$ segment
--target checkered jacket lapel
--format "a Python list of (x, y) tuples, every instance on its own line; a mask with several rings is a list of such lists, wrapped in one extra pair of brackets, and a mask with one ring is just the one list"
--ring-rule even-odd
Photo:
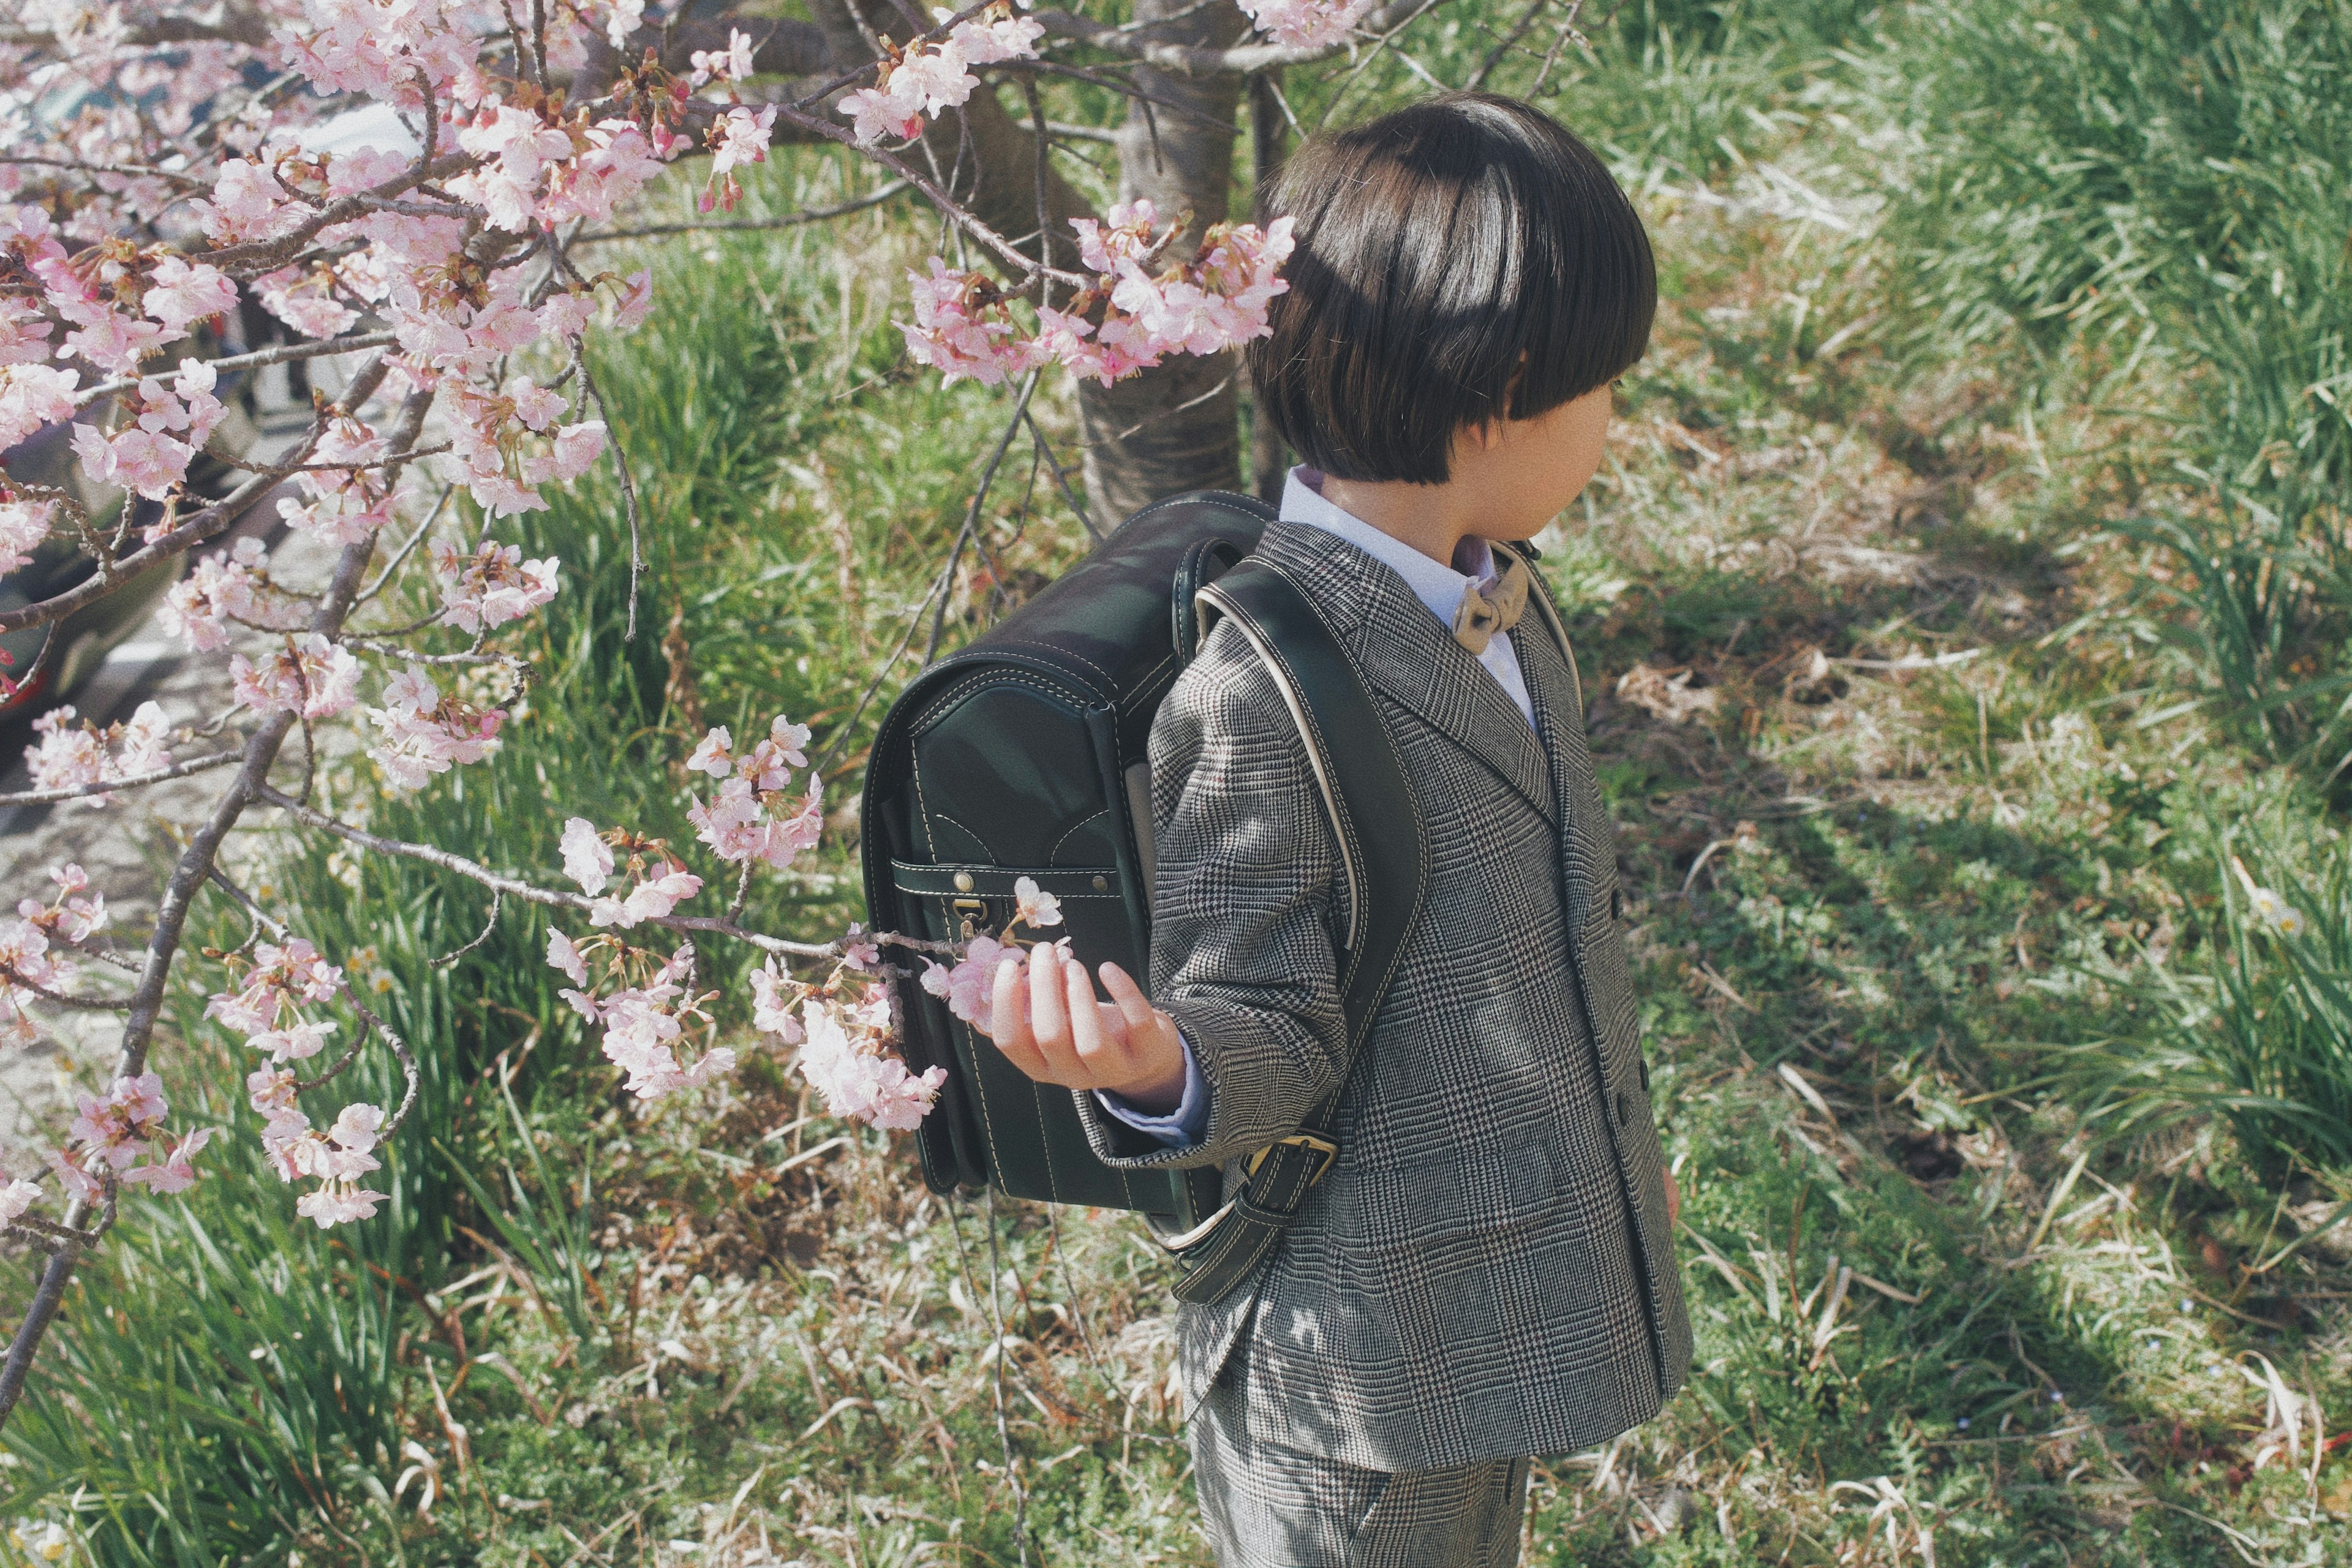
[(1394, 571), (1343, 539), (1311, 526), (1277, 522), (1268, 528), (1255, 553), (1292, 574), (1332, 621), (1369, 682), (1470, 752), (1557, 826), (1559, 807), (1542, 748), (1524, 716), (1500, 684), (1429, 610)]

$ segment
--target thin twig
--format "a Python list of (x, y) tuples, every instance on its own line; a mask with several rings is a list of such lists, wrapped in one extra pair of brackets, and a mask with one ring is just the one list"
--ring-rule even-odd
[(1000, 1279), (1003, 1273), (993, 1199), (993, 1184), (983, 1189), (992, 1268), (989, 1296), (994, 1339), (994, 1409), (1004, 1464), (1004, 1475), (1014, 1497), (1017, 1563), (1023, 1568), (1028, 1564), (1028, 1538), (1026, 1527), (1027, 1494), (1018, 1477), (1006, 1414), (1003, 1385), (1007, 1352), (1004, 1321), (1000, 1300)]
[(428, 968), (442, 968), (453, 965), (465, 955), (484, 946), (494, 932), (502, 910), (504, 892), (493, 888), (493, 900), (490, 910), (479, 933), (473, 939), (457, 950), (428, 961)]
[[(383, 837), (333, 818), (265, 784), (256, 789), (255, 799), (279, 808), (298, 821), (379, 853), (416, 860), (465, 877), (525, 902), (591, 914), (599, 901), (581, 894), (537, 886), (518, 878), (499, 874), (463, 857), (433, 847)], [(762, 951), (796, 958), (837, 960), (845, 950), (842, 942), (813, 943), (790, 941), (747, 930), (717, 917), (647, 916), (642, 923), (670, 930), (708, 932), (741, 941)], [(887, 932), (862, 933), (862, 940), (898, 946), (917, 952), (946, 954), (960, 952), (960, 943), (920, 940)]]
[(187, 776), (237, 763), (245, 752), (234, 749), (184, 761), (165, 768), (113, 780), (77, 785), (0, 795), (0, 807), (46, 805), (136, 788)]
[[(205, 362), (215, 373), (249, 369), (393, 346), (397, 341), (395, 333), (385, 331), (346, 338), (286, 344)], [(75, 395), (76, 408), (86, 408), (101, 398), (135, 388), (143, 377), (127, 376), (98, 384)]]
[(912, 188), (908, 181), (898, 178), (868, 194), (825, 207), (803, 209), (775, 218), (710, 223), (685, 223), (656, 225), (627, 229), (601, 231), (576, 237), (566, 243), (566, 250), (604, 242), (696, 233), (774, 230), (832, 219), (876, 206)]

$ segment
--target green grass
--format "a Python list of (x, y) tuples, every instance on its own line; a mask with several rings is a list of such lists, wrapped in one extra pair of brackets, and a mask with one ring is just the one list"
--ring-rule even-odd
[[(2328, 292), (2340, 5), (1871, 8), (1627, 5), (1558, 60), (1546, 101), (1607, 151), (1645, 205), (1664, 267), (1658, 344), (1625, 385), (1609, 467), (1545, 546), (1580, 651), (1603, 791), (1619, 826), (1647, 1050), (1684, 1193), (1698, 1367), (1664, 1416), (1599, 1451), (1538, 1465), (1533, 1563), (1881, 1563), (2017, 1565), (2351, 1563), (2352, 1461), (2287, 1442), (2265, 1368), (2341, 1426), (2352, 1406), (2352, 1247), (2310, 1233), (2346, 1196), (2351, 907), (2320, 698), (2231, 712), (2215, 690), (2275, 694), (2334, 671), (2323, 489), (2343, 479), (2325, 400), (2273, 396), (2320, 363), (2343, 291)], [(554, 994), (538, 913), (511, 907), (451, 966), (488, 913), (470, 885), (289, 837), (245, 870), (298, 931), (383, 974), (377, 1006), (420, 1049), (425, 1097), (390, 1155), (385, 1214), (321, 1236), (257, 1160), (229, 1048), (183, 996), (171, 1091), (236, 1130), (186, 1201), (131, 1204), (118, 1243), (88, 1267), (5, 1444), (6, 1513), (67, 1522), (94, 1563), (1204, 1563), (1168, 1381), (1167, 1269), (1128, 1218), (925, 1197), (902, 1146), (814, 1115), (799, 1078), (730, 1018), (740, 1073), (694, 1104), (634, 1108)], [(593, 361), (644, 492), (646, 558), (635, 642), (619, 643), (629, 573), (618, 491), (597, 479), (521, 527), (530, 552), (562, 556), (565, 592), (520, 641), (536, 666), (530, 713), (498, 757), (397, 802), (350, 762), (321, 774), (337, 808), (499, 865), (551, 874), (565, 814), (688, 838), (678, 758), (707, 723), (814, 722), (836, 809), (852, 802), (872, 726), (929, 639), (936, 581), (1005, 399), (908, 374), (887, 318), (930, 229), (887, 207), (835, 226), (666, 244), (656, 315)], [(1017, 447), (945, 600), (950, 647), (1076, 558), (1083, 531)], [(755, 887), (753, 924), (816, 935), (859, 913), (843, 811), (808, 875)], [(1390, 50), (1351, 79), (1289, 84), (1301, 118), (1349, 118), (1419, 89)], [(1449, 10), (1410, 37), (1421, 68), (1461, 80), (1515, 10)], [(1714, 711), (1674, 724), (1614, 694), (1633, 665), (1692, 669)], [(843, 195), (841, 164), (798, 153), (761, 171), (751, 215)], [(2250, 920), (2230, 853), (2314, 922), (2299, 938)], [(1540, 28), (1492, 80), (1524, 89), (1550, 38)], [(1056, 118), (1103, 114), (1091, 87), (1051, 87)], [(232, 945), (242, 925), (208, 908), (205, 941)], [(2285, 439), (2285, 478), (2245, 457)]]

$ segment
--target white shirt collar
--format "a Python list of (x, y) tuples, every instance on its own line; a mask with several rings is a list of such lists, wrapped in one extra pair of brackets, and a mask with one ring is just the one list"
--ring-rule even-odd
[(1431, 613), (1449, 628), (1453, 626), (1466, 587), (1475, 584), (1484, 586), (1494, 580), (1494, 557), (1486, 539), (1465, 535), (1455, 559), (1476, 569), (1475, 576), (1443, 564), (1384, 531), (1351, 515), (1324, 497), (1316, 487), (1322, 476), (1303, 465), (1290, 469), (1278, 513), (1282, 521), (1315, 527), (1338, 536), (1393, 570)]

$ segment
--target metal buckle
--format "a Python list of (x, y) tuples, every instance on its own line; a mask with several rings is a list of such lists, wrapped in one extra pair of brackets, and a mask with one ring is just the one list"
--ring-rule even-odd
[(1263, 1162), (1276, 1146), (1289, 1145), (1307, 1149), (1320, 1157), (1320, 1163), (1307, 1183), (1309, 1188), (1319, 1183), (1336, 1163), (1339, 1150), (1335, 1142), (1314, 1134), (1297, 1133), (1279, 1139), (1251, 1155), (1246, 1167), (1248, 1174), (1254, 1178)]

